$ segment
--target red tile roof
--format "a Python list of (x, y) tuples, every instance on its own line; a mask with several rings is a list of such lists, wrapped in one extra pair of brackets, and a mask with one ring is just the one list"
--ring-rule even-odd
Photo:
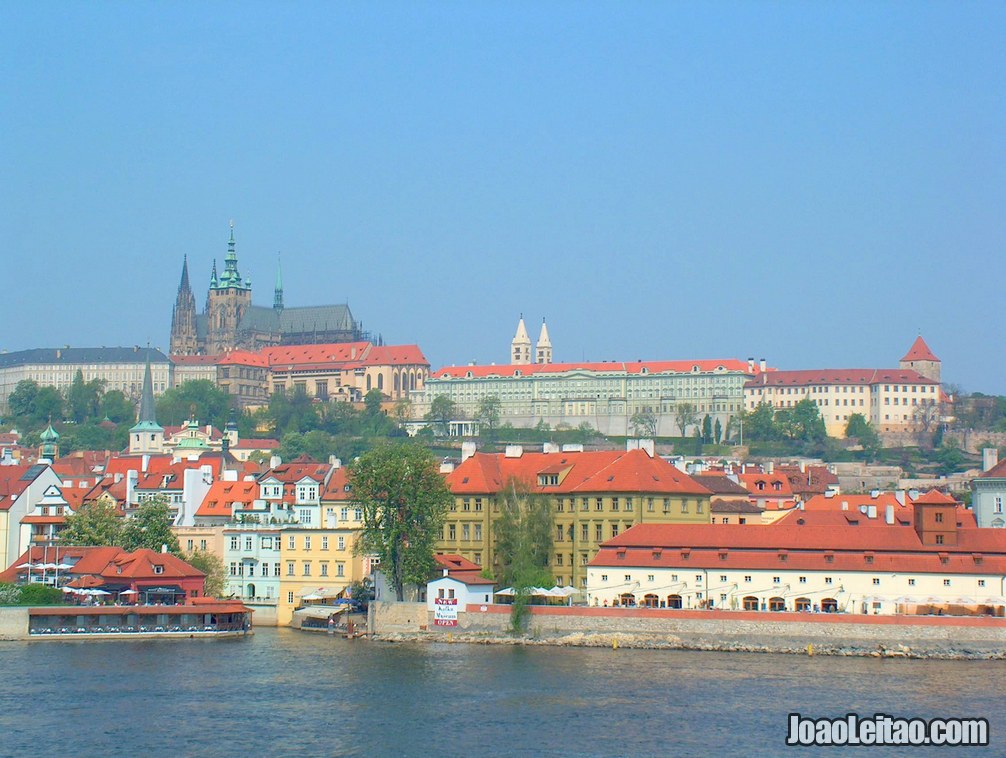
[(195, 516), (210, 517), (232, 517), (232, 503), (240, 503), (243, 508), (249, 508), (254, 500), (258, 499), (260, 490), (257, 481), (216, 481), (211, 487), (196, 512)]
[(315, 369), (339, 369), (346, 370), (365, 366), (402, 365), (417, 365), (428, 368), (429, 363), (417, 345), (375, 346), (368, 342), (345, 343), (312, 345), (295, 345), (264, 348), (259, 354), (264, 357), (267, 365), (275, 370), (282, 370), (290, 367), (309, 366)]
[(740, 482), (749, 493), (751, 498), (792, 498), (793, 492), (788, 477), (784, 474), (748, 473), (737, 474)]
[(790, 515), (784, 522), (771, 525), (642, 524), (634, 526), (604, 544), (590, 566), (681, 566), (684, 561), (692, 568), (774, 569), (784, 567), (788, 570), (883, 571), (926, 573), (971, 573), (1006, 574), (1006, 530), (963, 528), (957, 529), (957, 545), (923, 545), (913, 527), (900, 525), (878, 525), (871, 528), (805, 525), (799, 525)]
[(907, 354), (900, 360), (905, 361), (925, 361), (940, 362), (920, 335), (915, 339)]
[[(448, 486), (454, 494), (489, 494), (499, 492), (511, 477), (523, 482), (533, 491), (547, 494), (594, 493), (607, 492), (710, 495), (710, 491), (660, 457), (651, 458), (644, 450), (604, 451), (545, 453), (525, 453), (519, 457), (506, 457), (502, 454), (477, 453), (465, 461), (446, 477)], [(558, 473), (561, 481), (556, 485), (539, 485), (538, 475), (545, 473)]]
[(219, 359), (218, 365), (231, 365), (252, 366), (256, 367), (267, 368), (269, 363), (265, 355), (248, 351), (236, 350)]
[[(108, 462), (105, 468), (105, 474), (125, 473), (130, 470), (139, 472), (143, 470), (143, 455), (114, 455)], [(169, 454), (154, 454), (149, 456), (146, 472), (151, 473), (167, 470), (172, 463), (173, 457)]]
[(769, 371), (756, 378), (745, 383), (745, 388), (789, 386), (839, 385), (869, 385), (885, 383), (938, 385), (939, 383), (922, 375), (912, 369), (822, 369), (779, 371)]
[(1006, 478), (1006, 457), (994, 466), (988, 470), (980, 474), (978, 478)]
[(240, 439), (237, 444), (231, 446), (230, 450), (272, 450), (278, 448), (280, 444), (279, 440), (267, 438), (259, 439)]
[(349, 479), (349, 471), (344, 467), (340, 467), (332, 472), (328, 482), (321, 495), (320, 500), (325, 501), (351, 501), (354, 497)]
[(956, 504), (959, 502), (948, 494), (943, 493), (936, 489), (931, 489), (930, 491), (914, 499), (914, 504), (938, 504), (942, 505), (949, 504)]
[(710, 373), (718, 370), (751, 374), (759, 373), (757, 367), (752, 370), (746, 362), (733, 359), (724, 360), (609, 362), (590, 362), (514, 365), (445, 366), (430, 374), (431, 379), (458, 378), (466, 378), (469, 374), (474, 378), (482, 378), (494, 376), (504, 377), (525, 376), (540, 374), (559, 374), (579, 371), (609, 374), (662, 374), (690, 374), (695, 369), (703, 373)]

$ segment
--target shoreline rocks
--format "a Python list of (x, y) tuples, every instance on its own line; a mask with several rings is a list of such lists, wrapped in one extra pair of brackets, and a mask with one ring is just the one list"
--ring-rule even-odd
[(610, 633), (576, 633), (554, 636), (523, 635), (517, 636), (459, 631), (455, 632), (404, 632), (377, 634), (370, 636), (371, 641), (393, 644), (417, 642), (447, 644), (578, 647), (723, 652), (762, 653), (851, 657), (896, 658), (923, 660), (1006, 660), (1006, 649), (993, 646), (986, 647), (918, 642), (908, 645), (899, 643), (881, 644), (872, 641), (844, 640), (803, 642), (791, 639), (761, 640), (682, 638), (676, 635), (614, 632)]

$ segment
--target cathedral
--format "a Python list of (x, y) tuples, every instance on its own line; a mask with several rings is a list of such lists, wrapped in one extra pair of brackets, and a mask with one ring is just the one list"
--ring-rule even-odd
[(170, 355), (217, 355), (239, 349), (254, 351), (267, 346), (352, 342), (368, 339), (360, 323), (355, 322), (347, 304), (288, 308), (284, 306), (281, 273), (278, 268), (272, 307), (253, 305), (251, 281), (240, 276), (232, 223), (223, 272), (219, 274), (214, 260), (204, 311), (199, 315), (189, 280), (187, 257), (183, 260), (182, 272), (172, 316), (170, 347)]

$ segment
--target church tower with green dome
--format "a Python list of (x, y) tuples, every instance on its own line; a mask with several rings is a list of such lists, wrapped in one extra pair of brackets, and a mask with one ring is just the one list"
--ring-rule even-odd
[(50, 419), (48, 426), (40, 435), (40, 440), (39, 457), (54, 462), (59, 455), (59, 442), (60, 436), (53, 427)]
[(164, 429), (158, 424), (156, 420), (152, 378), (149, 357), (145, 369), (143, 385), (138, 415), (138, 422), (129, 431), (129, 454), (135, 454), (161, 453), (164, 449)]
[(218, 277), (214, 276), (208, 293), (206, 350), (210, 354), (221, 354), (233, 349), (238, 343), (238, 328), (245, 313), (251, 305), (251, 281), (241, 277), (238, 268), (233, 224), (232, 222), (224, 270)]

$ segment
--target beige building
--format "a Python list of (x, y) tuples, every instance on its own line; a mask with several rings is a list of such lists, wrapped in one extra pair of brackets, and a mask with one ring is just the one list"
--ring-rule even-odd
[(940, 362), (919, 336), (897, 369), (834, 369), (779, 371), (765, 371), (744, 385), (744, 407), (749, 413), (765, 402), (777, 409), (793, 407), (802, 400), (809, 399), (817, 405), (829, 436), (843, 438), (850, 415), (859, 413), (879, 432), (908, 432), (929, 429), (938, 419), (941, 399), (940, 382)]
[(277, 623), (281, 626), (289, 625), (295, 610), (314, 600), (331, 600), (343, 594), (350, 584), (363, 580), (361, 558), (353, 554), (357, 530), (348, 525), (344, 527), (311, 529), (285, 525), (280, 532), (280, 565), (279, 598), (277, 608)]
[(55, 349), (36, 349), (0, 354), (0, 412), (8, 412), (7, 400), (20, 381), (32, 380), (40, 386), (51, 386), (63, 391), (71, 385), (79, 370), (85, 382), (97, 379), (105, 381), (104, 391), (118, 390), (134, 401), (138, 401), (142, 390), (145, 366), (150, 361), (154, 395), (160, 395), (171, 386), (172, 365), (167, 356), (157, 349), (136, 347), (98, 348), (75, 348), (67, 347)]

